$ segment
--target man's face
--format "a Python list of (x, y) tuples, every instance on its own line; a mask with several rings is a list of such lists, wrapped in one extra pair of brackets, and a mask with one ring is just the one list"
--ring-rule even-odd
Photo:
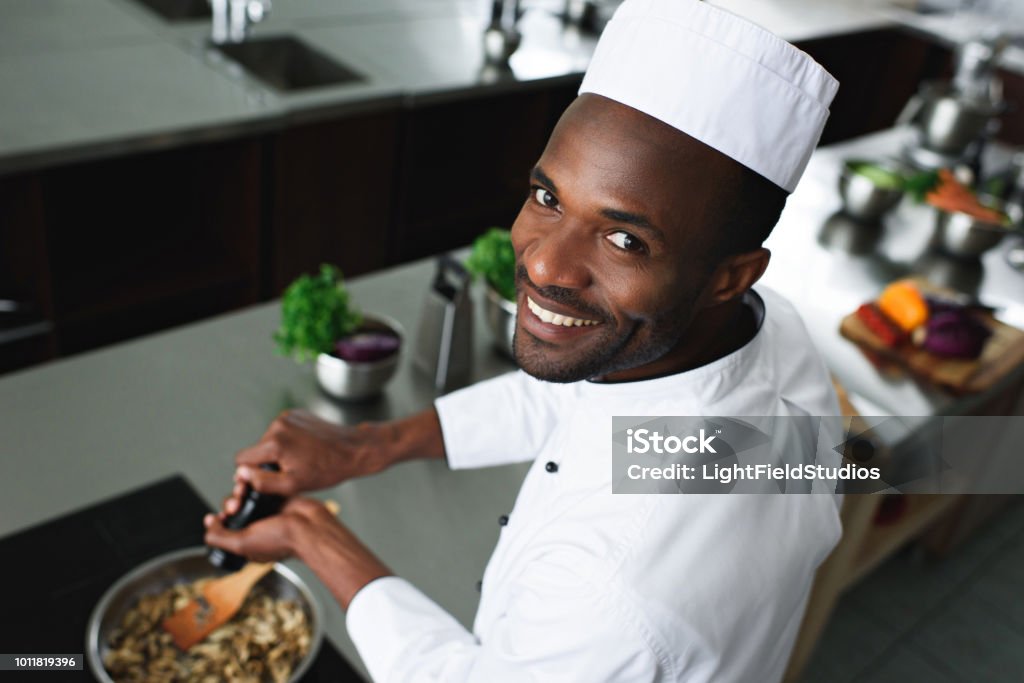
[(517, 327), (514, 346), (517, 363), (529, 374), (548, 381), (565, 382), (587, 379), (630, 380), (678, 371), (687, 364), (686, 330), (704, 304), (705, 289), (714, 264), (708, 262), (716, 222), (714, 198), (734, 185), (736, 170), (725, 157), (660, 122), (630, 108), (593, 94), (578, 98), (561, 119), (531, 176), (531, 191), (513, 227), (512, 238), (517, 260)]

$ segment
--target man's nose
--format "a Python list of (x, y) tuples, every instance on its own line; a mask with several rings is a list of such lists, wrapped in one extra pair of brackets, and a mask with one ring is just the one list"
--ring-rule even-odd
[(586, 239), (572, 235), (572, 231), (561, 226), (538, 236), (523, 252), (523, 264), (531, 281), (538, 289), (550, 286), (555, 286), (570, 289), (583, 289), (591, 283), (589, 256), (586, 252)]

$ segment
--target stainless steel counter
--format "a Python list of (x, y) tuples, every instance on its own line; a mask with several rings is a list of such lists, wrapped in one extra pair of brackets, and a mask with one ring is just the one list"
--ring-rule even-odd
[[(435, 395), (429, 382), (412, 371), (410, 355), (404, 357), (398, 374), (381, 400), (346, 407), (328, 400), (317, 390), (311, 368), (274, 355), (270, 334), (278, 325), (279, 309), (276, 302), (0, 379), (0, 459), (5, 471), (0, 481), (0, 535), (4, 535), (175, 473), (182, 473), (211, 506), (217, 506), (230, 487), (234, 452), (259, 438), (273, 417), (283, 409), (304, 405), (326, 417), (347, 422), (407, 415), (429, 406)], [(468, 626), (476, 610), (478, 582), (497, 536), (498, 516), (509, 511), (526, 470), (525, 465), (454, 474), (441, 462), (412, 462), (376, 477), (347, 483), (324, 494), (340, 502), (342, 517), (396, 572), (414, 581)], [(394, 317), (414, 336), (422, 293), (433, 275), (433, 262), (423, 262), (352, 281), (353, 300), (366, 310)], [(345, 631), (343, 614), (330, 595), (304, 567), (292, 563), (314, 586), (325, 609), (327, 634), (352, 662), (359, 661)], [(481, 317), (476, 322), (476, 377), (491, 376), (512, 369), (511, 363), (492, 352)]]
[[(276, 302), (0, 378), (0, 535), (4, 535), (174, 473), (183, 473), (213, 507), (230, 488), (233, 453), (256, 440), (279, 410), (304, 405), (325, 416), (345, 422), (406, 415), (428, 406), (435, 394), (427, 381), (412, 371), (408, 354), (383, 398), (363, 405), (343, 406), (329, 402), (316, 390), (311, 368), (273, 355), (270, 336), (280, 316)], [(970, 399), (956, 400), (926, 391), (910, 381), (882, 380), (853, 345), (837, 336), (839, 318), (876, 293), (888, 279), (906, 272), (916, 260), (903, 245), (903, 234), (915, 234), (925, 228), (904, 229), (918, 219), (916, 207), (904, 205), (869, 249), (842, 249), (858, 240), (855, 229), (822, 228), (839, 205), (834, 183), (841, 157), (892, 147), (902, 133), (896, 131), (816, 153), (808, 174), (792, 198), (769, 245), (775, 251), (766, 281), (794, 300), (831, 368), (858, 397), (893, 415), (925, 415), (969, 409)], [(411, 462), (372, 478), (348, 482), (325, 494), (341, 502), (341, 516), (395, 571), (414, 582), (469, 626), (479, 598), (475, 587), (498, 534), (498, 516), (510, 509), (527, 466), (452, 473), (441, 462)], [(414, 338), (420, 302), (433, 270), (432, 262), (420, 262), (352, 281), (352, 297), (363, 309), (396, 318)], [(986, 256), (979, 286), (981, 297), (1004, 306), (1004, 317), (1018, 320), (1024, 311), (1024, 275), (1003, 268), (1000, 251)], [(476, 316), (475, 373), (480, 379), (511, 369), (509, 362), (494, 354), (480, 315)], [(350, 660), (359, 662), (345, 631), (343, 614), (319, 583), (312, 581), (326, 609), (326, 633)]]
[[(856, 224), (837, 213), (842, 205), (836, 189), (842, 161), (847, 158), (897, 156), (913, 132), (909, 129), (895, 129), (817, 150), (802, 181), (788, 202), (781, 220), (766, 245), (774, 253), (764, 282), (789, 297), (796, 305), (831, 370), (852, 393), (863, 414), (917, 416), (967, 413), (985, 397), (955, 397), (925, 389), (910, 378), (882, 378), (855, 345), (840, 337), (837, 331), (842, 318), (866, 301), (873, 299), (888, 282), (917, 272), (935, 282), (976, 296), (999, 309), (997, 317), (1008, 324), (1024, 328), (1024, 274), (1009, 267), (1005, 251), (1022, 244), (1019, 238), (1007, 238), (998, 247), (985, 254), (981, 262), (962, 261), (928, 250), (934, 223), (934, 209), (905, 199), (892, 214), (886, 216), (879, 230)], [(993, 171), (1008, 163), (1009, 149), (988, 149), (987, 162)], [(1000, 384), (1004, 387), (1024, 373), (1024, 367)]]

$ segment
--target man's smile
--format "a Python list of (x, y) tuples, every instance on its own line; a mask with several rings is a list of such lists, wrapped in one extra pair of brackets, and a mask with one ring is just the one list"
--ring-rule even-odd
[[(528, 336), (547, 345), (554, 344), (560, 346), (585, 337), (592, 337), (598, 330), (606, 328), (601, 321), (581, 312), (547, 300), (535, 293), (521, 292), (518, 317), (520, 334), (525, 332)], [(572, 345), (566, 348), (576, 348)]]
[(600, 324), (599, 321), (571, 316), (554, 312), (544, 308), (537, 304), (531, 297), (526, 296), (527, 305), (530, 311), (532, 312), (543, 322), (558, 326), (570, 327), (591, 326)]

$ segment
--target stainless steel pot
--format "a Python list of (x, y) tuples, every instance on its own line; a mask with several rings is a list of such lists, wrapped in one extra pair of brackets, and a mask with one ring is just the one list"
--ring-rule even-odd
[(513, 341), (516, 325), (517, 306), (515, 302), (509, 301), (496, 292), (493, 288), (488, 285), (485, 288), (485, 316), (487, 324), (493, 336), (495, 347), (509, 358), (513, 358)]
[(324, 391), (335, 398), (346, 400), (359, 400), (369, 398), (380, 393), (396, 372), (405, 344), (403, 330), (399, 322), (384, 316), (365, 316), (361, 329), (369, 331), (379, 330), (392, 332), (398, 336), (401, 342), (398, 351), (388, 357), (378, 361), (360, 362), (347, 361), (332, 355), (323, 353), (318, 355), (316, 363), (316, 375), (319, 384)]
[[(113, 683), (103, 664), (112, 630), (118, 626), (125, 614), (141, 596), (161, 592), (178, 583), (188, 582), (219, 574), (208, 562), (206, 547), (193, 547), (164, 554), (145, 563), (128, 573), (109, 588), (95, 607), (88, 622), (85, 647), (90, 670), (101, 683)], [(300, 680), (316, 658), (323, 636), (323, 620), (319, 604), (310, 589), (300, 577), (282, 564), (276, 564), (273, 571), (263, 578), (258, 585), (264, 588), (275, 598), (293, 600), (301, 605), (311, 626), (312, 632), (309, 652), (294, 670), (290, 679), (293, 683)]]
[(900, 169), (893, 163), (857, 160), (848, 160), (843, 166), (839, 180), (839, 190), (843, 203), (844, 213), (858, 221), (866, 223), (874, 223), (899, 203), (904, 193), (902, 188), (888, 188), (877, 185), (871, 179), (853, 170), (851, 166), (861, 163), (871, 163), (888, 171), (899, 173)]
[(999, 102), (969, 99), (955, 94), (946, 85), (930, 84), (924, 87), (921, 94), (922, 104), (918, 119), (923, 145), (929, 149), (943, 154), (957, 156), (963, 154), (970, 143), (979, 138), (993, 119), (1003, 110)]
[(933, 240), (933, 244), (950, 255), (965, 258), (975, 258), (999, 244), (1010, 231), (1007, 227), (982, 221), (966, 213), (937, 210), (937, 215)]

